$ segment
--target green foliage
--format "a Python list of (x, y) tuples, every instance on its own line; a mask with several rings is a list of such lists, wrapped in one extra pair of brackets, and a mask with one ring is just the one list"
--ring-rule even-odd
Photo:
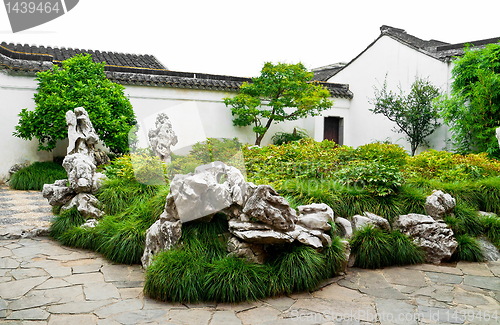
[(350, 242), (351, 246), (351, 253), (356, 255), (355, 266), (363, 268), (369, 268), (373, 269), (391, 265), (392, 255), (391, 257), (392, 251), (390, 246), (391, 242), (391, 238), (389, 234), (380, 229), (374, 227), (369, 225), (355, 232)]
[(204, 284), (208, 301), (213, 301), (233, 303), (244, 301), (255, 300), (269, 296), (267, 281), (270, 272), (268, 266), (248, 262), (239, 258), (229, 256), (214, 262), (210, 267), (210, 271), (206, 275)]
[(484, 261), (484, 257), (482, 252), (481, 247), (477, 240), (473, 237), (468, 235), (460, 235), (456, 237), (458, 246), (452, 258), (460, 261), (479, 262)]
[(480, 219), (481, 224), (484, 232), (484, 234), (489, 240), (492, 243), (499, 249), (500, 249), (500, 218), (496, 215), (492, 215), (488, 216), (485, 216)]
[(345, 255), (345, 248), (341, 238), (339, 236), (335, 236), (335, 224), (332, 224), (332, 230), (330, 235), (332, 239), (332, 245), (323, 249), (324, 261), (325, 264), (323, 269), (324, 271), (324, 276), (329, 278), (338, 275), (342, 271), (343, 265), (347, 263), (347, 259)]
[(68, 210), (62, 211), (60, 215), (55, 217), (53, 220), (49, 230), (51, 236), (57, 239), (60, 236), (69, 229), (73, 227), (77, 227), (85, 223), (85, 219), (76, 208), (72, 208)]
[(240, 88), (239, 94), (232, 98), (224, 98), (225, 106), (231, 106), (231, 111), (234, 118), (232, 123), (236, 126), (247, 126), (252, 125), (256, 136), (255, 144), (259, 145), (270, 126), (275, 122), (294, 120), (317, 115), (322, 111), (331, 107), (333, 103), (327, 98), (331, 96), (328, 90), (318, 83), (312, 82), (313, 73), (307, 71), (303, 64), (287, 64), (283, 63), (273, 64), (268, 62), (263, 65), (260, 77), (252, 78), (252, 82), (244, 82)]
[(455, 60), (452, 72), (453, 81), (451, 95), (442, 101), (442, 116), (447, 124), (451, 126), (454, 143), (458, 152), (463, 153), (471, 153), (486, 152), (494, 157), (500, 157), (500, 151), (495, 134), (495, 128), (500, 126), (498, 118), (500, 114), (500, 43), (487, 45), (482, 49), (474, 49), (466, 48), (464, 56)]
[(272, 143), (275, 145), (280, 145), (294, 141), (296, 141), (309, 137), (307, 133), (305, 132), (306, 131), (294, 129), (292, 133), (282, 132), (278, 132), (273, 135), (271, 139)]
[(395, 167), (401, 167), (405, 165), (408, 158), (408, 155), (403, 147), (395, 144), (386, 143), (378, 142), (362, 145), (353, 150), (353, 159), (366, 160), (364, 161), (376, 162)]
[(355, 232), (351, 240), (351, 251), (356, 257), (355, 266), (372, 269), (395, 265), (402, 265), (422, 263), (425, 259), (424, 253), (420, 248), (415, 245), (409, 237), (397, 231), (387, 232), (370, 225), (368, 225)]
[(53, 184), (57, 180), (66, 179), (67, 175), (65, 169), (59, 164), (51, 162), (35, 162), (27, 167), (21, 169), (13, 174), (9, 182), (10, 188), (17, 190), (36, 190), (41, 191), (44, 184)]
[(37, 73), (38, 88), (35, 97), (36, 108), (32, 111), (25, 109), (21, 110), (19, 123), (16, 127), (15, 136), (28, 140), (36, 137), (39, 141), (39, 150), (51, 150), (55, 148), (57, 140), (65, 139), (67, 135), (67, 127), (65, 117), (66, 112), (80, 106), (86, 109), (97, 133), (102, 141), (111, 151), (121, 153), (128, 151), (128, 135), (131, 128), (136, 122), (132, 106), (124, 94), (124, 87), (107, 79), (104, 70), (104, 63), (94, 63), (90, 55), (79, 54), (62, 62), (62, 67), (56, 65), (50, 70)]
[(386, 79), (381, 90), (375, 89), (375, 98), (371, 100), (374, 108), (370, 110), (376, 114), (382, 114), (397, 125), (395, 132), (404, 133), (411, 146), (411, 155), (413, 156), (419, 146), (427, 144), (426, 138), (433, 133), (440, 125), (438, 121), (438, 110), (433, 103), (433, 100), (440, 95), (439, 89), (433, 85), (427, 80), (416, 78), (407, 96), (399, 88), (399, 94), (392, 91), (387, 90), (387, 84)]
[(275, 277), (274, 282), (274, 289), (279, 293), (290, 293), (296, 291), (301, 291), (312, 290), (316, 288), (320, 280), (324, 279), (324, 256), (309, 246), (301, 245), (287, 245), (273, 263), (274, 270), (273, 273)]
[(408, 158), (405, 173), (407, 178), (414, 178), (435, 179), (444, 182), (454, 182), (468, 180), (473, 180), (491, 176), (496, 176), (500, 174), (500, 161), (488, 158), (485, 153), (479, 154), (474, 154), (462, 155), (444, 151), (428, 150), (416, 156)]
[(391, 242), (392, 258), (391, 265), (400, 265), (417, 264), (424, 263), (425, 259), (425, 254), (423, 250), (414, 243), (410, 237), (398, 231), (391, 231), (390, 234)]
[(213, 138), (209, 138), (205, 141), (194, 144), (188, 156), (172, 155), (172, 161), (168, 168), (168, 174), (171, 178), (176, 174), (186, 174), (192, 172), (200, 165), (216, 161), (221, 161), (238, 169), (243, 172), (245, 169), (245, 165), (243, 160), (242, 145), (237, 138), (229, 139), (225, 138), (221, 139)]
[(336, 173), (337, 181), (346, 186), (350, 186), (364, 189), (370, 193), (377, 196), (386, 196), (395, 193), (397, 189), (403, 184), (403, 178), (399, 168), (372, 161), (353, 161), (346, 167), (340, 170)]

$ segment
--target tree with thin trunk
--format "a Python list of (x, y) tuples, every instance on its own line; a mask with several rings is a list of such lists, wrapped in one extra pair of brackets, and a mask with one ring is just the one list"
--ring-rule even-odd
[(234, 125), (243, 127), (252, 125), (256, 137), (255, 144), (259, 146), (266, 133), (273, 123), (295, 120), (306, 117), (318, 115), (322, 111), (331, 107), (333, 103), (329, 100), (330, 92), (317, 82), (312, 81), (313, 73), (309, 72), (302, 63), (294, 64), (279, 63), (275, 65), (269, 62), (264, 64), (259, 77), (253, 78), (251, 82), (246, 82), (241, 85), (239, 92), (235, 97), (223, 99), (227, 107), (231, 107)]
[(369, 110), (375, 113), (383, 115), (396, 124), (394, 131), (400, 133), (404, 133), (411, 146), (411, 156), (415, 155), (417, 148), (428, 144), (427, 137), (431, 135), (440, 125), (438, 121), (439, 117), (438, 109), (434, 103), (434, 99), (440, 96), (440, 90), (425, 79), (416, 78), (411, 87), (409, 94), (405, 95), (403, 91), (399, 88), (399, 93), (394, 92), (387, 89), (387, 83), (385, 79), (383, 86), (380, 90), (375, 87), (375, 98), (371, 99), (370, 103), (375, 107)]

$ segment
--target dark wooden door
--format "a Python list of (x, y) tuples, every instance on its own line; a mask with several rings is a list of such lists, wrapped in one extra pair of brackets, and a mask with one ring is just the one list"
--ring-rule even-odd
[(333, 141), (342, 146), (343, 138), (342, 130), (343, 126), (343, 119), (339, 117), (325, 117), (324, 120), (324, 139), (332, 140)]

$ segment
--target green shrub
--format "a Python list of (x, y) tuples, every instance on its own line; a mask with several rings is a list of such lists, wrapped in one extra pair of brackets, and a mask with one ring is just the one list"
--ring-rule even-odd
[(9, 182), (10, 188), (17, 190), (34, 190), (41, 191), (44, 184), (53, 184), (57, 180), (66, 179), (67, 175), (65, 169), (59, 164), (51, 162), (35, 162), (27, 167), (21, 169), (13, 174)]
[(305, 131), (294, 128), (293, 132), (289, 133), (285, 132), (278, 132), (274, 134), (271, 138), (272, 143), (275, 145), (280, 145), (288, 143), (294, 141), (296, 141), (309, 137), (307, 133)]
[(408, 163), (405, 172), (407, 178), (423, 178), (428, 180), (433, 179), (443, 182), (458, 182), (466, 180), (473, 180), (492, 176), (499, 175), (500, 171), (500, 162), (496, 160), (488, 158), (486, 154), (477, 154), (461, 155), (443, 151), (429, 150), (412, 157), (408, 157)]
[(376, 161), (385, 165), (396, 167), (401, 167), (405, 165), (408, 157), (409, 157), (404, 148), (395, 144), (391, 144), (376, 142), (360, 146), (354, 150), (353, 154), (355, 158), (359, 160), (363, 160), (372, 162)]
[(245, 167), (242, 150), (242, 145), (237, 138), (229, 139), (225, 138), (221, 139), (213, 138), (209, 138), (205, 141), (194, 144), (188, 155), (184, 156), (176, 155), (172, 155), (172, 161), (168, 168), (168, 173), (171, 178), (176, 174), (186, 174), (194, 171), (194, 169), (200, 165), (216, 161), (220, 161), (237, 168), (241, 171), (245, 171)]
[(459, 202), (455, 208), (453, 214), (444, 217), (444, 221), (451, 227), (455, 235), (464, 235), (479, 236), (483, 231), (483, 227), (477, 211), (466, 204), (461, 203)]
[(476, 262), (480, 262), (484, 260), (484, 257), (480, 245), (477, 240), (473, 237), (468, 235), (460, 235), (455, 237), (458, 243), (458, 246), (454, 254), (453, 258), (457, 260), (463, 261)]
[(123, 181), (128, 181), (148, 185), (163, 185), (167, 183), (166, 177), (167, 167), (164, 162), (157, 157), (147, 152), (138, 152), (140, 153), (135, 153), (124, 155), (115, 159), (108, 165), (104, 167), (104, 172), (108, 178), (119, 179)]
[(362, 188), (374, 195), (379, 196), (384, 196), (395, 193), (402, 184), (403, 182), (403, 178), (399, 168), (383, 164), (379, 162), (363, 161), (353, 161), (346, 167), (338, 171), (335, 175), (338, 181), (344, 185), (353, 187)]

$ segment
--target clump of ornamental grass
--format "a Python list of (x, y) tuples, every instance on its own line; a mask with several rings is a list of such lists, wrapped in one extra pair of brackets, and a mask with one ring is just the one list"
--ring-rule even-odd
[(34, 163), (14, 173), (9, 181), (10, 188), (17, 190), (34, 190), (41, 191), (44, 184), (53, 184), (56, 180), (67, 179), (67, 174), (64, 168), (59, 164), (52, 162), (34, 162)]
[(479, 262), (484, 261), (484, 257), (479, 243), (476, 238), (473, 237), (466, 234), (462, 235), (456, 236), (456, 238), (458, 245), (456, 250), (452, 258), (460, 261)]

